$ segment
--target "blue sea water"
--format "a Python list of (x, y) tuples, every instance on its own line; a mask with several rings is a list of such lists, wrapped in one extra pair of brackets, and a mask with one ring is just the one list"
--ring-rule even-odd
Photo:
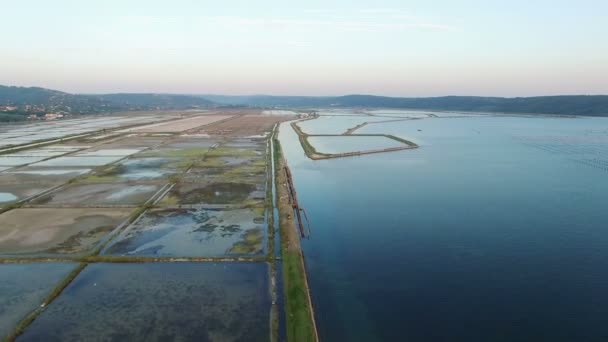
[(420, 149), (337, 159), (313, 161), (306, 158), (289, 124), (281, 125), (280, 140), (293, 174), (301, 206), (305, 206), (312, 223), (312, 238), (303, 242), (321, 339), (327, 341), (605, 341), (608, 336), (608, 119), (492, 116), (466, 117), (462, 116), (382, 123), (364, 126), (358, 134), (390, 134), (416, 142)]

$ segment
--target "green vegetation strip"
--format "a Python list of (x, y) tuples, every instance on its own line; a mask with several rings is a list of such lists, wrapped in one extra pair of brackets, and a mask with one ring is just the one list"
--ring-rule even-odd
[(274, 137), (275, 159), (275, 181), (277, 185), (278, 208), (280, 217), (281, 249), (284, 289), (287, 332), (288, 341), (306, 342), (311, 341), (318, 341), (313, 311), (306, 274), (306, 270), (292, 213), (291, 205), (280, 200), (288, 198), (285, 182), (285, 177), (282, 173), (283, 161), (279, 140)]
[(265, 160), (266, 180), (266, 190), (265, 213), (267, 218), (268, 230), (268, 248), (267, 259), (269, 260), (271, 273), (271, 292), (272, 302), (270, 314), (270, 329), (271, 333), (270, 338), (270, 342), (275, 342), (279, 340), (279, 324), (278, 307), (276, 303), (277, 299), (276, 282), (276, 271), (275, 246), (274, 213), (273, 183), (274, 177), (272, 163), (272, 141), (277, 127), (276, 123), (271, 136), (272, 137), (266, 140), (266, 156)]
[(302, 265), (302, 255), (297, 251), (287, 252), (284, 250), (282, 254), (283, 268), (283, 275), (285, 294), (285, 308), (287, 315), (287, 329), (288, 341), (316, 341), (316, 337), (313, 323), (311, 319), (311, 309), (309, 305), (305, 274), (305, 270)]

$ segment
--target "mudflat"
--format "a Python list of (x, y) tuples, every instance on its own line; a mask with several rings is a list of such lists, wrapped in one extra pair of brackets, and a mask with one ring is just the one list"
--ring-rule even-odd
[(51, 208), (23, 208), (9, 211), (0, 215), (0, 254), (21, 254), (46, 253), (71, 254), (85, 252), (95, 246), (98, 242), (127, 218), (131, 211), (127, 209), (105, 209)]

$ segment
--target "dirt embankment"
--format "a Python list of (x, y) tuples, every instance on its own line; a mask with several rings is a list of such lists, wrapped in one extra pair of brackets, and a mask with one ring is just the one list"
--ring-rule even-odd
[(281, 252), (283, 264), (283, 271), (285, 299), (285, 305), (287, 316), (287, 329), (288, 341), (319, 341), (306, 270), (298, 232), (294, 221), (292, 204), (289, 196), (285, 168), (286, 163), (281, 155), (279, 142), (275, 139), (275, 162), (276, 172), (275, 177), (277, 196), (277, 204), (279, 211), (279, 216), (281, 240)]
[(277, 123), (293, 119), (293, 116), (281, 116), (267, 115), (250, 114), (246, 115), (237, 115), (229, 120), (212, 123), (201, 128), (198, 132), (200, 133), (220, 135), (235, 136), (247, 136), (264, 134), (272, 130), (272, 127)]

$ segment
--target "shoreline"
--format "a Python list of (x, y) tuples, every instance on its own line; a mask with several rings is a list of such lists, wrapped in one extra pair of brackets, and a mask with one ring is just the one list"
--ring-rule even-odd
[(272, 141), (275, 154), (275, 179), (279, 217), (279, 227), (281, 238), (281, 253), (285, 299), (285, 307), (287, 322), (287, 331), (288, 341), (319, 341), (318, 332), (314, 315), (314, 311), (303, 254), (300, 244), (300, 240), (294, 220), (292, 203), (290, 203), (285, 170), (286, 162), (282, 154), (280, 143), (276, 135)]

